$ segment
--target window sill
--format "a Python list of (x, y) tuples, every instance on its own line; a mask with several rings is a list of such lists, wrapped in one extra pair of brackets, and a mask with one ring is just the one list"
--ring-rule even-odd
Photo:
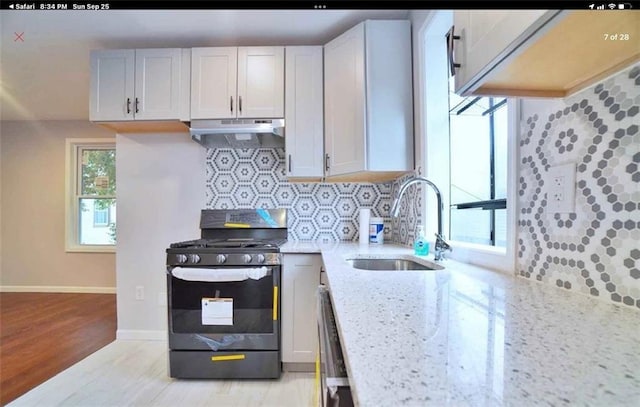
[(506, 256), (506, 249), (501, 247), (490, 246), (459, 241), (450, 241), (451, 246), (455, 248), (459, 248), (467, 250), (471, 250), (482, 253), (497, 256)]
[(446, 253), (446, 256), (457, 261), (473, 264), (485, 267), (509, 274), (514, 274), (515, 272), (513, 261), (511, 261), (505, 248), (482, 245), (456, 241), (451, 241), (452, 252)]
[(70, 253), (114, 253), (115, 255), (116, 249), (116, 245), (85, 245), (83, 246), (75, 245), (73, 246), (68, 246), (65, 248), (65, 252)]

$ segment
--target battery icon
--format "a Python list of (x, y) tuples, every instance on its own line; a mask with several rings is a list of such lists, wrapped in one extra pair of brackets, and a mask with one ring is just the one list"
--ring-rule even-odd
[(625, 8), (625, 4), (624, 3), (620, 3), (619, 5), (618, 3), (618, 9), (623, 9)]

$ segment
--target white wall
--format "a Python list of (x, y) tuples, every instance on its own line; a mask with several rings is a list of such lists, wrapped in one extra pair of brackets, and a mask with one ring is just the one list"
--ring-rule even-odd
[[(205, 207), (205, 149), (191, 140), (188, 134), (142, 134), (138, 135), (116, 135), (117, 153), (117, 188), (118, 233), (116, 266), (117, 282), (117, 292), (118, 338), (127, 339), (143, 338), (152, 339), (165, 339), (167, 323), (166, 292), (166, 249), (170, 243), (197, 238), (200, 234), (199, 225), (200, 210)], [(135, 300), (136, 286), (144, 286), (145, 300)]]
[(424, 46), (424, 33), (432, 16), (432, 11), (428, 10), (411, 10), (409, 17), (412, 28), (413, 88), (414, 110), (414, 144), (415, 168), (424, 176), (424, 139), (423, 135), (424, 131), (424, 104), (423, 104), (425, 89), (424, 71), (425, 67)]
[(7, 291), (58, 291), (113, 292), (115, 285), (115, 255), (111, 253), (65, 253), (65, 138), (112, 138), (114, 133), (85, 121), (0, 121), (0, 166), (1, 188), (0, 209), (2, 221), (0, 228), (1, 260), (0, 289)]
[(0, 286), (2, 286), (2, 134), (1, 121), (0, 124)]
[[(414, 61), (414, 94), (416, 129), (416, 163), (421, 175), (431, 180), (441, 191), (444, 205), (443, 220), (444, 228), (443, 233), (446, 238), (449, 213), (448, 191), (450, 182), (449, 171), (449, 130), (448, 93), (446, 47), (445, 34), (453, 22), (452, 12), (441, 11), (437, 12), (412, 11), (411, 16), (413, 27)], [(425, 186), (426, 194), (425, 204), (426, 218), (426, 237), (431, 241), (435, 241), (434, 234), (437, 230), (437, 206), (434, 192)]]
[[(0, 126), (0, 285), (1, 287), (2, 267), (2, 257), (3, 259), (2, 252), (2, 184), (3, 186), (2, 179), (2, 130)], [(0, 124), (1, 127), (1, 121)]]

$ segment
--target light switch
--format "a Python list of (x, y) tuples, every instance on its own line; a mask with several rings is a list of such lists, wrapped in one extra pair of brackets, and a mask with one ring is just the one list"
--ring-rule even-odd
[(576, 166), (574, 162), (549, 168), (545, 178), (545, 183), (547, 194), (547, 213), (570, 213), (575, 212), (576, 171)]

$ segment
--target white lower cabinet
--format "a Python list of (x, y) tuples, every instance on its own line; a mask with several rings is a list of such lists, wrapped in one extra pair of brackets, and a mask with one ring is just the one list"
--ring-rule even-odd
[(282, 361), (285, 365), (285, 370), (304, 370), (313, 371), (317, 353), (318, 345), (316, 306), (316, 291), (319, 284), (322, 264), (321, 254), (283, 254), (283, 260), (281, 289), (282, 347)]

